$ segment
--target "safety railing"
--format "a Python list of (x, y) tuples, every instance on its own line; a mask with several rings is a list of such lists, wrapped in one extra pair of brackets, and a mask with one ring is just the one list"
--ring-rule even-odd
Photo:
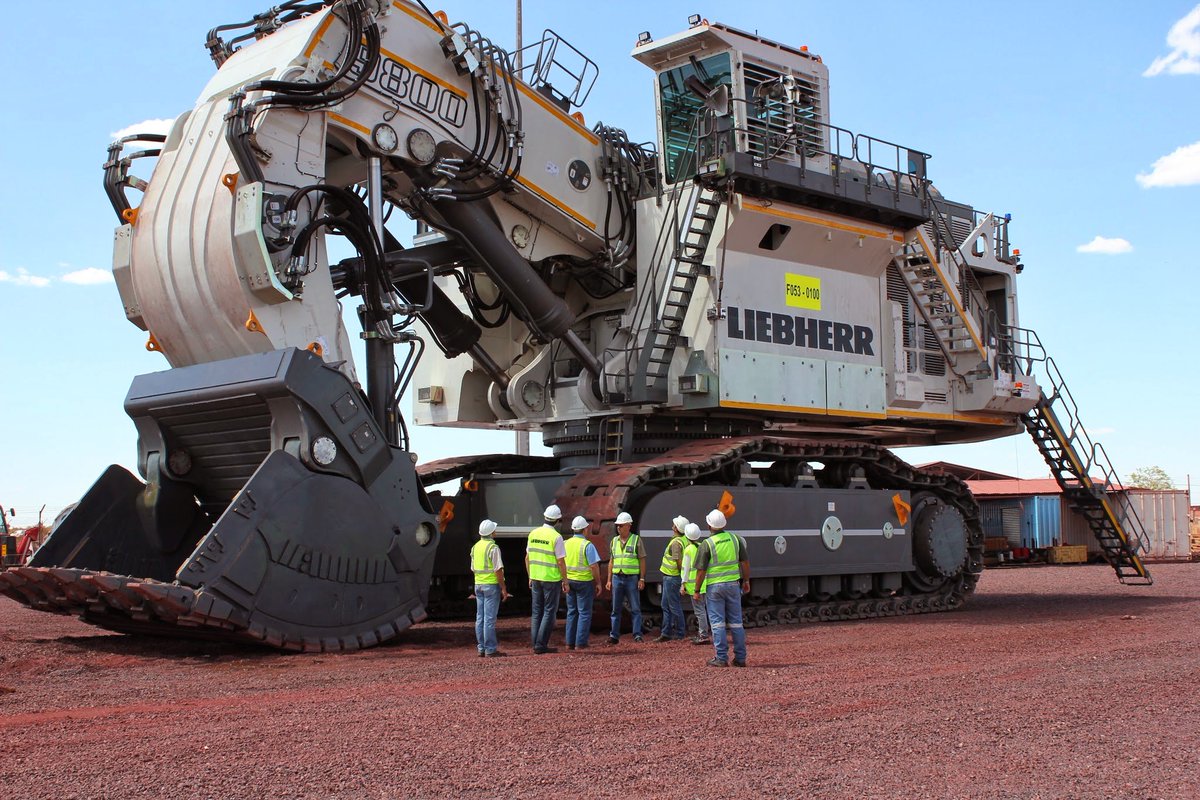
[[(666, 281), (687, 220), (682, 215), (683, 199), (689, 192), (699, 190), (698, 186), (681, 182), (665, 189), (666, 201), (663, 217), (648, 263), (649, 267), (631, 317), (629, 338), (624, 347), (608, 347), (602, 356), (605, 363), (619, 355), (622, 370), (620, 375), (604, 374), (600, 384), (609, 394), (623, 395), (628, 399), (635, 393), (633, 383), (639, 356), (643, 347), (649, 346), (652, 334), (650, 321), (666, 290)], [(683, 157), (678, 168), (680, 175), (693, 176), (697, 167), (696, 150), (699, 140), (703, 114), (697, 114), (690, 129)], [(624, 388), (613, 382), (613, 378), (627, 382)]]
[[(1110, 490), (1123, 488), (1118, 474), (1102, 444), (1093, 440), (1081, 422), (1078, 405), (1055, 362), (1033, 330), (1006, 325), (1002, 339), (1004, 356), (1021, 373), (1035, 376), (1041, 386), (1042, 402), (1033, 413), (1045, 408), (1052, 414), (1061, 437), (1060, 446), (1067, 450), (1078, 471), (1073, 480), (1059, 476), (1065, 482), (1084, 490), (1105, 493)], [(1135, 553), (1148, 549), (1149, 541), (1145, 528), (1135, 510), (1127, 504), (1119, 509), (1114, 502), (1110, 509), (1118, 517), (1128, 542)]]
[[(776, 160), (791, 164), (805, 171), (810, 169), (839, 178), (858, 173), (870, 187), (918, 198), (924, 203), (928, 196), (927, 162), (930, 155), (896, 143), (859, 133), (804, 115), (811, 112), (811, 108), (779, 99), (762, 100), (730, 99), (734, 120), (731, 131), (739, 140), (737, 149), (754, 155), (758, 164)], [(722, 135), (724, 130), (716, 127), (712, 135)], [(772, 122), (772, 118), (783, 118), (785, 123)]]
[[(598, 77), (599, 69), (593, 61), (551, 29), (545, 29), (540, 40), (523, 47), (513, 54), (514, 63), (523, 63), (518, 73), (525, 82), (536, 89), (551, 91), (554, 97), (577, 109), (584, 104)], [(531, 61), (526, 55), (532, 55)]]

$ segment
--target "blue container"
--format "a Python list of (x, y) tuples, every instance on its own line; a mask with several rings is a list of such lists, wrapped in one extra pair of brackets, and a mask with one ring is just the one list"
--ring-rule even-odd
[(1061, 543), (1061, 522), (1060, 497), (1052, 495), (980, 500), (981, 525), (986, 537), (1006, 537), (1012, 547), (1042, 548)]
[(1047, 495), (1023, 498), (1022, 538), (1024, 547), (1041, 548), (1061, 544), (1061, 524), (1060, 497)]

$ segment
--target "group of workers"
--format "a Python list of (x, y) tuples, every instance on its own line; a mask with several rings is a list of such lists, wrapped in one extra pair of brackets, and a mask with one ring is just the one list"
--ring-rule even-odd
[[(709, 534), (705, 538), (699, 526), (678, 515), (672, 522), (672, 537), (662, 556), (662, 626), (656, 642), (683, 640), (686, 635), (682, 598), (689, 595), (699, 628), (694, 644), (712, 644), (716, 654), (706, 663), (714, 667), (728, 667), (731, 639), (734, 667), (745, 667), (747, 656), (740, 595), (749, 591), (749, 564), (745, 539), (724, 529), (728, 522), (723, 512), (715, 508), (705, 516)], [(544, 510), (544, 523), (528, 533), (525, 561), (532, 601), (531, 646), (535, 655), (557, 652), (549, 643), (563, 594), (567, 605), (565, 641), (568, 651), (589, 648), (593, 603), (602, 590), (601, 561), (597, 548), (586, 537), (591, 522), (579, 515), (573, 519), (569, 539), (559, 532), (563, 514), (556, 504)], [(641, 537), (632, 531), (633, 517), (622, 511), (615, 520), (617, 535), (612, 538), (604, 590), (611, 592), (611, 625), (607, 645), (620, 643), (623, 606), (629, 605), (634, 643), (644, 642), (640, 594), (645, 587), (646, 553)], [(471, 566), (475, 581), (477, 651), (480, 657), (505, 656), (498, 648), (495, 624), (500, 602), (508, 597), (501, 554), (494, 539), (497, 523), (485, 519), (479, 526), (479, 540), (471, 550)]]

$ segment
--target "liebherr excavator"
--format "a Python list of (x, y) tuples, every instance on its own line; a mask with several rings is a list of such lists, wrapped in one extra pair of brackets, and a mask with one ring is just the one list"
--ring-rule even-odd
[[(131, 136), (110, 146), (104, 183), (117, 215), (113, 268), (126, 315), (171, 368), (135, 378), (124, 406), (138, 428), (139, 477), (110, 466), (27, 565), (0, 574), (0, 591), (37, 609), (72, 614), (109, 629), (250, 641), (293, 650), (344, 650), (379, 644), (440, 609), (452, 614), (473, 583), (464, 557), (480, 518), (495, 519), (507, 564), (519, 564), (524, 536), (549, 501), (588, 518), (603, 556), (618, 511), (632, 511), (652, 554), (669, 536), (669, 519), (721, 507), (748, 542), (753, 569), (746, 624), (865, 618), (957, 608), (981, 574), (982, 536), (976, 503), (958, 478), (909, 466), (885, 447), (990, 439), (1028, 429), (1122, 580), (1148, 581), (1140, 522), (1110, 496), (1112, 468), (1078, 423), (1069, 393), (1033, 332), (1018, 327), (1015, 278), (1022, 268), (1004, 218), (944, 198), (928, 180), (928, 154), (831, 124), (827, 67), (817, 54), (694, 17), (685, 31), (656, 41), (642, 34), (632, 55), (655, 73), (658, 142), (637, 145), (619, 127), (586, 124), (578, 111), (598, 74), (594, 63), (550, 30), (516, 57), (467, 25), (406, 0), (287, 1), (244, 23), (213, 28), (206, 41), (218, 71), (166, 136)], [(415, 463), (399, 401), (410, 391), (417, 425), (539, 431), (552, 456), (497, 455)], [(360, 379), (340, 308), (354, 301), (366, 354)], [(419, 222), (412, 247), (403, 247), (384, 224), (396, 208)], [(356, 255), (331, 263), (326, 235), (344, 236)], [(133, 174), (141, 157), (158, 158), (148, 183)], [(645, 601), (658, 604), (661, 577), (652, 569)], [(425, 488), (458, 480), (454, 495)]]

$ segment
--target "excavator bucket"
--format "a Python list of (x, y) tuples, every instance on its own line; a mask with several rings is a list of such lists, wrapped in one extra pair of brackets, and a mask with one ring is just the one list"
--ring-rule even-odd
[(388, 445), (359, 392), (344, 374), (307, 351), (289, 349), (138, 376), (124, 405), (139, 430), (139, 467), (145, 483), (118, 466), (110, 466), (38, 551), (28, 566), (0, 572), (0, 592), (36, 609), (78, 615), (86, 621), (109, 629), (257, 642), (284, 649), (313, 651), (356, 649), (385, 641), (424, 617), (438, 533), (436, 515), (418, 479), (410, 453)]

